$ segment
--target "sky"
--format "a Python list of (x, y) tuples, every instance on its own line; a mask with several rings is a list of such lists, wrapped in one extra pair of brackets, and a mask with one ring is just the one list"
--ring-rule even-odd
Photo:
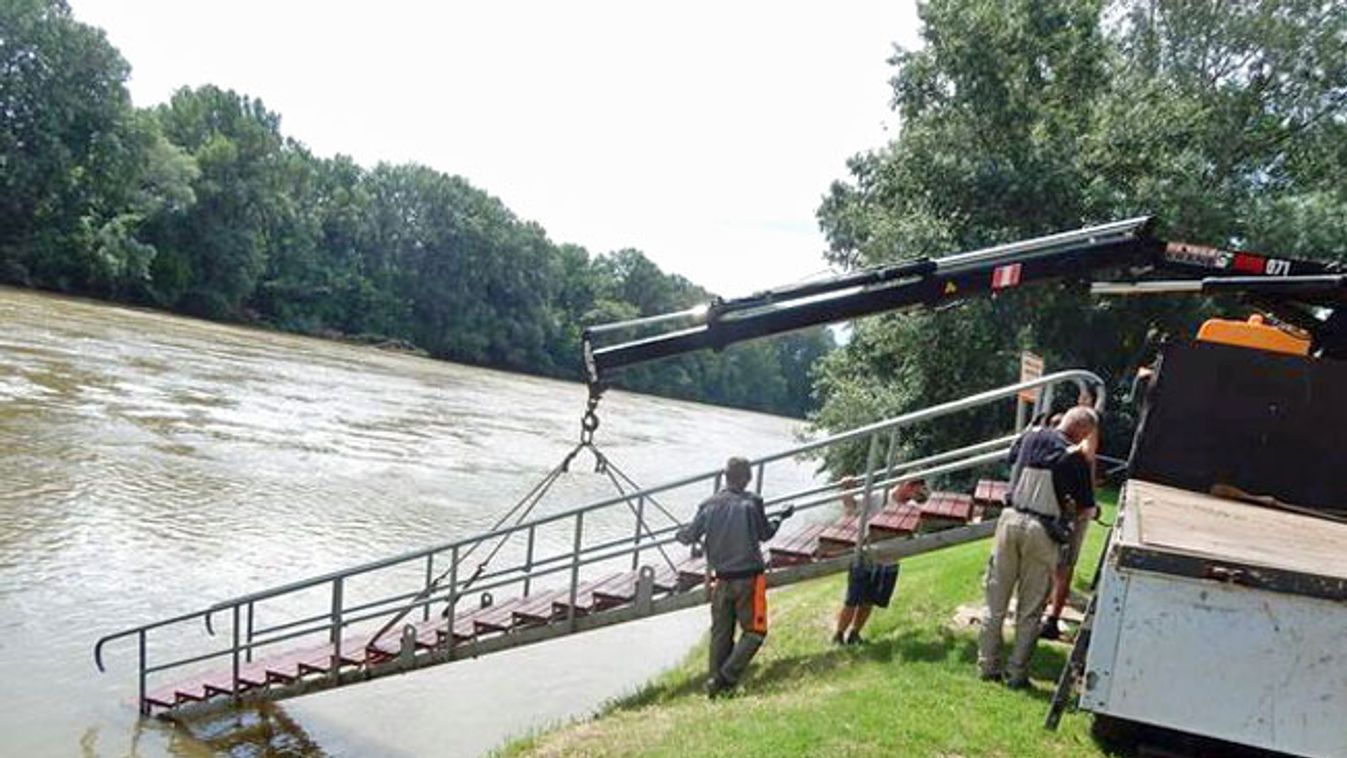
[(133, 68), (128, 88), (139, 107), (165, 102), (176, 88), (210, 83), (257, 97), (282, 118), (282, 130), (323, 157), (343, 153), (364, 164), (416, 162), (459, 176), (500, 199), (520, 217), (540, 223), (554, 242), (577, 243), (598, 254), (628, 247), (641, 249), (660, 266), (729, 297), (821, 275), (827, 270), (815, 213), (832, 180), (847, 178), (847, 157), (884, 144), (897, 131), (888, 82), (893, 44), (917, 45), (915, 3), (862, 0), (827, 3), (736, 2), (471, 2), (384, 0), (379, 3), (295, 0), (70, 0), (76, 18), (102, 28)]

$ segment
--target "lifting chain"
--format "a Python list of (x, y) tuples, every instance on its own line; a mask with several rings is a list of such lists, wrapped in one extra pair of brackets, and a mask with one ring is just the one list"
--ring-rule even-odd
[(595, 473), (607, 473), (607, 464), (606, 459), (594, 445), (594, 434), (600, 424), (600, 420), (596, 412), (598, 404), (601, 398), (601, 390), (595, 385), (591, 385), (585, 412), (581, 419), (581, 429), (579, 445), (564, 460), (562, 466), (563, 470), (569, 470), (569, 464), (576, 454), (582, 449), (588, 449), (595, 455)]
[(591, 391), (586, 405), (586, 409), (581, 421), (581, 427), (580, 444), (588, 446), (593, 444), (593, 436), (600, 423), (596, 411), (601, 395)]

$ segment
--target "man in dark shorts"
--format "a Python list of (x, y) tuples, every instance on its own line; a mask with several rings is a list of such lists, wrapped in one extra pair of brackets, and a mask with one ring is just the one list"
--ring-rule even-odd
[[(853, 645), (865, 643), (861, 634), (874, 606), (887, 607), (896, 587), (899, 568), (897, 563), (879, 563), (859, 558), (849, 569), (844, 605), (838, 614), (833, 643)], [(921, 502), (926, 499), (925, 480), (917, 479), (901, 483), (890, 491), (890, 502), (897, 505), (911, 501)], [(845, 515), (852, 516), (860, 515), (860, 505), (853, 492), (858, 484), (851, 476), (842, 481), (842, 503)], [(879, 511), (878, 497), (872, 495), (871, 515)]]

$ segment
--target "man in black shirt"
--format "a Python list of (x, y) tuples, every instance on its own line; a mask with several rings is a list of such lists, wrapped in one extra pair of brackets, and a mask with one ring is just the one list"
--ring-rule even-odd
[(1002, 627), (1012, 593), (1017, 596), (1015, 643), (1003, 669), (1007, 685), (1016, 688), (1028, 687), (1028, 666), (1039, 631), (1039, 623), (1051, 586), (1051, 577), (1060, 560), (1060, 545), (1070, 541), (1070, 526), (1078, 510), (1095, 508), (1091, 469), (1080, 446), (1098, 427), (1097, 415), (1088, 407), (1078, 406), (1067, 411), (1055, 428), (1032, 428), (1017, 440), (1011, 451), (1012, 478), (1008, 504), (998, 520), (994, 550), (989, 561), (985, 589), (988, 609), (980, 635), (978, 659), (982, 679), (991, 680), (1002, 678)]

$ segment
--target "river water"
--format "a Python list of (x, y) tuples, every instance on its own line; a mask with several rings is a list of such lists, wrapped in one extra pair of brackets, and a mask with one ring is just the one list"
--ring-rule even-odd
[[(109, 671), (99, 675), (90, 655), (97, 637), (258, 589), (484, 531), (562, 456), (576, 438), (585, 389), (580, 385), (477, 369), (372, 349), (0, 288), (0, 754), (17, 756), (112, 755), (477, 755), (516, 735), (587, 714), (680, 659), (705, 628), (705, 610), (698, 609), (309, 696), (189, 729), (135, 716), (135, 642), (113, 643), (105, 653)], [(604, 399), (598, 442), (639, 482), (650, 484), (714, 468), (732, 453), (763, 454), (791, 446), (801, 424), (789, 419), (614, 392)], [(603, 493), (594, 474), (577, 471), (544, 510), (575, 506)], [(801, 486), (813, 480), (809, 463), (775, 474), (772, 486)]]

